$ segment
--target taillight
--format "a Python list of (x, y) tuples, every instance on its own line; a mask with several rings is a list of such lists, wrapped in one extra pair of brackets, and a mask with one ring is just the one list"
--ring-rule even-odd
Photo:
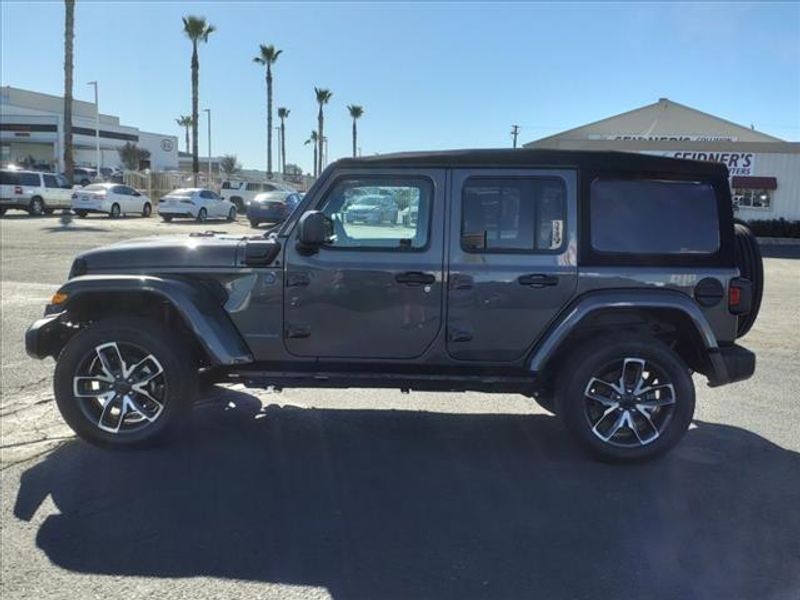
[(14, 193), (17, 194), (21, 194), (23, 193), (23, 189), (22, 186), (15, 186), (14, 189)]
[(730, 281), (728, 292), (728, 305), (729, 311), (733, 314), (746, 314), (751, 311), (752, 299), (752, 283), (749, 279), (738, 277)]

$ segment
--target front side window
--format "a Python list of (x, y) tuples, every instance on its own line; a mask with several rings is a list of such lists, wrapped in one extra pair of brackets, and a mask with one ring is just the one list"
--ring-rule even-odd
[(716, 194), (711, 184), (691, 181), (599, 178), (591, 183), (590, 214), (591, 245), (596, 252), (607, 253), (665, 255), (690, 253), (699, 254), (711, 254), (719, 249), (720, 244)]
[(52, 175), (43, 175), (45, 187), (50, 188), (57, 188), (61, 187), (56, 176)]
[(407, 250), (422, 249), (427, 245), (433, 195), (433, 185), (428, 179), (399, 177), (395, 178), (361, 178), (340, 180), (326, 196), (320, 209), (333, 221), (333, 237), (329, 245), (336, 248), (354, 248)]
[(546, 252), (560, 250), (564, 243), (564, 228), (566, 216), (566, 188), (562, 179), (539, 177), (517, 178), (489, 178), (475, 177), (467, 180), (463, 186), (461, 236), (462, 248), (469, 252)]

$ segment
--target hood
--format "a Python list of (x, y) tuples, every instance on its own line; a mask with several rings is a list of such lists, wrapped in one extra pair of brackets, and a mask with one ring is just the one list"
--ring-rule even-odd
[(129, 240), (98, 248), (79, 255), (76, 260), (71, 275), (104, 272), (154, 272), (162, 269), (231, 267), (236, 265), (237, 249), (245, 238), (241, 236), (234, 236), (209, 234), (141, 238)]

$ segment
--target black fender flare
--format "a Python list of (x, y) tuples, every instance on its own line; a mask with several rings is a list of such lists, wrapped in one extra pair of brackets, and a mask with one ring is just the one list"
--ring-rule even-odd
[(588, 318), (599, 311), (614, 310), (656, 309), (678, 311), (687, 317), (694, 326), (708, 358), (710, 370), (707, 374), (710, 384), (715, 385), (729, 380), (726, 364), (722, 358), (715, 334), (702, 310), (692, 298), (680, 292), (672, 290), (634, 290), (628, 289), (591, 292), (579, 297), (563, 311), (550, 326), (531, 352), (527, 363), (529, 371), (535, 374), (540, 373), (550, 358), (554, 356), (563, 342)]
[(87, 275), (72, 278), (57, 291), (68, 298), (61, 306), (68, 311), (71, 304), (91, 294), (108, 293), (147, 293), (157, 296), (169, 303), (178, 313), (195, 336), (200, 345), (205, 349), (212, 364), (222, 366), (240, 365), (253, 362), (252, 353), (221, 304), (210, 292), (185, 281), (163, 277), (140, 275)]

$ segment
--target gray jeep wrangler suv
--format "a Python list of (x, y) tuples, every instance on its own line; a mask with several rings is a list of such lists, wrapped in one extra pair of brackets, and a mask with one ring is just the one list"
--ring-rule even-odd
[[(358, 387), (524, 393), (557, 415), (582, 446), (603, 459), (627, 461), (646, 459), (671, 448), (686, 432), (694, 412), (693, 372), (704, 375), (712, 387), (744, 379), (754, 373), (755, 355), (735, 343), (754, 323), (762, 294), (763, 274), (758, 245), (747, 227), (734, 222), (725, 165), (624, 153), (526, 150), (472, 150), (389, 155), (341, 160), (328, 167), (288, 220), (261, 236), (235, 236), (212, 233), (128, 241), (88, 252), (75, 259), (69, 277), (25, 338), (29, 355), (56, 358), (54, 393), (63, 418), (84, 439), (103, 446), (122, 447), (151, 444), (187, 419), (200, 379), (259, 387)], [(389, 198), (397, 208), (395, 219), (355, 221), (345, 216), (364, 197)]]

